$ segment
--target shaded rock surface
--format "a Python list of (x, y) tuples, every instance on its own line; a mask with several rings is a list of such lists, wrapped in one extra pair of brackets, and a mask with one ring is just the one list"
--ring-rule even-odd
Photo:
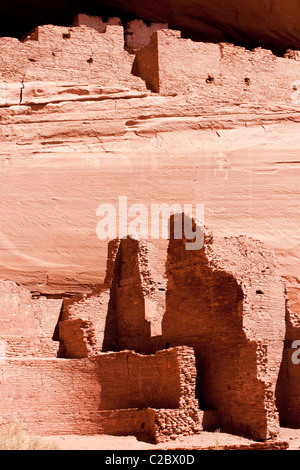
[(51, 23), (63, 25), (71, 24), (74, 16), (79, 13), (108, 17), (109, 16), (121, 16), (125, 19), (130, 20), (139, 17), (151, 22), (166, 23), (176, 28), (185, 30), (190, 34), (194, 34), (200, 40), (217, 42), (222, 41), (239, 43), (245, 45), (274, 47), (280, 50), (290, 47), (295, 49), (300, 48), (299, 25), (299, 6), (297, 0), (259, 0), (245, 1), (231, 0), (227, 2), (220, 0), (209, 2), (202, 0), (193, 1), (173, 0), (166, 1), (148, 0), (141, 2), (137, 0), (88, 0), (84, 2), (80, 0), (54, 0), (50, 3), (45, 4), (37, 1), (25, 2), (18, 0), (13, 0), (8, 3), (3, 1), (0, 6), (2, 15), (0, 26), (3, 35), (10, 35), (21, 36), (37, 25)]

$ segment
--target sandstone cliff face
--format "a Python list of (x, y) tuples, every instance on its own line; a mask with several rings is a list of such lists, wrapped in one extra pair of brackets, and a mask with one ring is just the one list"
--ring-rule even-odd
[[(128, 204), (143, 203), (150, 210), (151, 203), (199, 203), (205, 205), (205, 221), (216, 234), (248, 235), (266, 242), (276, 249), (289, 288), (292, 310), (299, 311), (299, 285), (298, 262), (299, 250), (297, 180), (299, 141), (298, 134), (299, 108), (295, 80), (300, 74), (300, 62), (294, 58), (279, 58), (264, 50), (253, 53), (232, 46), (198, 45), (160, 31), (156, 37), (164, 38), (154, 53), (161, 58), (156, 68), (150, 54), (148, 62), (152, 78), (157, 71), (165, 96), (147, 90), (147, 82), (129, 72), (136, 72), (135, 57), (124, 50), (123, 27), (112, 23), (102, 33), (84, 24), (71, 28), (43, 27), (38, 29), (39, 37), (20, 43), (12, 39), (2, 39), (1, 99), (0, 116), (1, 161), (1, 276), (26, 285), (32, 290), (46, 293), (83, 292), (104, 278), (106, 259), (106, 241), (99, 240), (96, 235), (98, 205), (112, 202), (118, 211), (119, 196), (128, 196)], [(176, 64), (173, 59), (177, 47), (186, 47), (188, 60), (181, 54)], [(201, 58), (201, 75), (195, 72), (194, 59), (198, 53)], [(223, 54), (219, 62), (210, 60), (211, 54), (219, 54)], [(142, 77), (146, 69), (146, 56), (144, 52)], [(74, 54), (79, 40), (81, 54)], [(258, 65), (266, 60), (269, 68)], [(190, 80), (181, 80), (181, 74)]]
[[(299, 334), (300, 292), (298, 258), (300, 255), (298, 181), (299, 157), (299, 51), (287, 51), (283, 58), (259, 47), (252, 51), (231, 44), (196, 43), (165, 26), (132, 21), (123, 27), (118, 18), (105, 21), (79, 14), (71, 27), (38, 26), (22, 42), (12, 38), (0, 38), (0, 286), (1, 351), (4, 356), (23, 356), (25, 363), (8, 363), (8, 376), (15, 368), (34, 380), (44, 377), (37, 362), (31, 374), (31, 357), (54, 358), (46, 372), (49, 387), (58, 368), (60, 375), (73, 373), (68, 358), (78, 359), (76, 390), (80, 392), (65, 430), (76, 429), (77, 408), (81, 398), (96, 432), (100, 418), (103, 428), (115, 433), (118, 418), (126, 431), (133, 425), (139, 430), (145, 419), (150, 432), (160, 436), (169, 421), (168, 436), (191, 413), (186, 433), (203, 429), (204, 411), (199, 413), (197, 399), (204, 410), (216, 412), (222, 427), (248, 433), (262, 440), (276, 435), (279, 429), (279, 413), (284, 424), (299, 426), (299, 367), (292, 365), (290, 344)], [(181, 403), (157, 403), (145, 393), (142, 401), (123, 402), (117, 394), (113, 405), (102, 408), (104, 415), (97, 414), (99, 393), (84, 398), (84, 385), (88, 371), (99, 381), (99, 364), (112, 364), (112, 357), (103, 353), (128, 349), (147, 355), (170, 346), (176, 347), (175, 356), (183, 357)], [(128, 197), (125, 217), (128, 223), (135, 214), (133, 204), (142, 204), (150, 218), (152, 204), (177, 204), (178, 213), (185, 204), (204, 205), (204, 221), (215, 234), (207, 237), (204, 248), (192, 253), (184, 249), (186, 241), (124, 239), (111, 241), (98, 238), (99, 204), (111, 204), (120, 223), (120, 198)], [(116, 362), (107, 369), (113, 377), (120, 361), (122, 371), (130, 356), (114, 352)], [(136, 360), (141, 369), (160, 365), (160, 358)], [(142, 404), (158, 408), (145, 417), (139, 408)], [(140, 375), (132, 374), (128, 397)], [(192, 393), (186, 381), (192, 366)], [(279, 31), (272, 37), (275, 45), (283, 36)]]

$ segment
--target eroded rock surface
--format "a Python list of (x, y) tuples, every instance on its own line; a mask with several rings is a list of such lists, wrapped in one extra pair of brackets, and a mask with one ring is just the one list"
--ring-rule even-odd
[[(299, 51), (289, 43), (283, 58), (262, 47), (252, 51), (224, 42), (223, 36), (213, 43), (194, 42), (160, 22), (149, 24), (133, 19), (124, 26), (119, 18), (93, 18), (80, 14), (70, 26), (45, 25), (35, 28), (21, 42), (13, 38), (0, 38), (0, 198), (1, 236), (0, 284), (1, 364), (6, 378), (0, 389), (9, 418), (23, 415), (34, 430), (43, 419), (51, 431), (77, 432), (146, 433), (157, 441), (175, 437), (177, 432), (190, 434), (215, 426), (265, 439), (277, 436), (280, 423), (299, 427), (299, 366), (291, 362), (292, 344), (299, 333), (299, 210), (297, 174), (299, 163)], [(185, 204), (203, 204), (205, 221), (215, 235), (207, 234), (201, 250), (186, 251), (186, 239), (161, 240), (151, 225), (154, 241), (122, 237), (110, 242), (98, 236), (99, 204), (111, 204), (121, 225), (120, 200), (127, 200), (126, 222), (140, 203), (151, 218), (151, 204), (175, 204), (180, 214)], [(286, 37), (278, 32), (266, 35), (266, 42), (284, 45)], [(72, 381), (72, 399), (57, 402), (54, 392), (58, 386), (63, 398)], [(121, 396), (118, 375), (127, 374), (126, 394)], [(160, 377), (170, 385), (155, 399)], [(59, 415), (66, 406), (68, 411), (63, 423)], [(17, 402), (22, 388), (27, 399)], [(45, 403), (54, 411), (46, 416)], [(247, 8), (240, 4), (241, 19)]]

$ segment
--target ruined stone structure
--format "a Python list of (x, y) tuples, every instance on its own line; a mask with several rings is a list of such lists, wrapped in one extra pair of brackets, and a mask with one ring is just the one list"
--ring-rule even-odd
[[(271, 51), (258, 48), (252, 51), (229, 44), (218, 44), (195, 42), (181, 38), (181, 32), (169, 30), (166, 24), (154, 24), (147, 26), (141, 21), (130, 22), (125, 29), (125, 47), (131, 54), (124, 49), (124, 29), (119, 18), (110, 18), (106, 24), (99, 17), (92, 18), (86, 15), (79, 15), (75, 18), (73, 27), (59, 27), (51, 25), (39, 26), (24, 38), (22, 43), (12, 38), (0, 38), (1, 62), (0, 79), (5, 82), (19, 82), (19, 93), (16, 98), (16, 104), (22, 103), (27, 94), (27, 86), (32, 82), (40, 81), (57, 83), (64, 82), (82, 84), (99, 84), (103, 87), (113, 85), (144, 91), (146, 85), (149, 89), (162, 95), (194, 93), (217, 102), (221, 100), (251, 102), (289, 102), (291, 95), (291, 83), (299, 78), (300, 64), (296, 50), (292, 55), (288, 50), (284, 58), (276, 57)], [(44, 95), (43, 90), (35, 89), (32, 96)], [(2, 105), (11, 103), (3, 101)]]
[(147, 356), (141, 356), (130, 351), (102, 354), (94, 358), (73, 360), (49, 358), (12, 358), (0, 363), (0, 369), (3, 376), (0, 387), (1, 404), (0, 411), (2, 428), (11, 419), (21, 419), (28, 423), (31, 432), (42, 434), (98, 434), (133, 435), (150, 438), (155, 442), (160, 442), (182, 434), (186, 435), (216, 426), (216, 413), (199, 411), (195, 397), (195, 382), (196, 372), (193, 352), (190, 348), (180, 347)]
[(181, 32), (166, 30), (154, 32), (148, 45), (137, 50), (136, 61), (137, 74), (143, 78), (150, 89), (161, 94), (191, 93), (195, 92), (200, 96), (208, 97), (214, 101), (223, 100), (229, 101), (256, 102), (266, 101), (275, 103), (286, 102), (290, 99), (290, 94), (291, 83), (299, 78), (299, 62), (296, 55), (287, 54), (285, 58), (277, 57), (270, 51), (259, 48), (249, 51), (243, 48), (224, 43), (216, 44), (194, 42), (188, 39), (181, 39)]
[[(36, 346), (45, 337), (36, 327), (41, 319), (33, 305), (29, 292), (10, 283), (2, 284), (1, 303), (7, 313), (17, 312), (16, 303), (27, 301), (22, 310), (25, 319), (15, 327), (15, 337), (27, 348), (25, 332), (34, 340), (27, 352), (3, 354), (1, 367), (4, 379), (0, 389), (2, 426), (12, 418), (24, 418), (34, 433), (96, 433), (145, 435), (157, 442), (219, 427), (230, 432), (243, 433), (262, 441), (279, 434), (279, 412), (286, 425), (299, 425), (298, 370), (291, 366), (290, 353), (284, 348), (286, 304), (285, 291), (277, 263), (271, 250), (260, 242), (242, 237), (216, 238), (206, 231), (202, 250), (190, 251), (185, 249), (186, 239), (177, 240), (171, 235), (166, 266), (166, 282), (162, 282), (165, 275), (154, 262), (155, 258), (154, 244), (130, 238), (110, 243), (106, 281), (91, 294), (65, 300), (58, 324), (59, 358), (44, 352)], [(9, 330), (3, 337), (3, 343), (11, 345)], [(275, 396), (283, 386), (285, 390), (284, 400)], [(70, 393), (70, 373), (72, 377), (72, 389)], [(104, 350), (121, 351), (112, 353)]]
[[(225, 43), (195, 42), (168, 28), (168, 23), (146, 23), (137, 19), (122, 25), (120, 18), (101, 19), (79, 14), (71, 26), (46, 25), (35, 28), (20, 41), (14, 38), (0, 38), (0, 196), (1, 200), (0, 327), (0, 429), (14, 419), (22, 419), (35, 434), (94, 434), (133, 435), (159, 442), (208, 430), (220, 429), (264, 440), (278, 437), (280, 426), (300, 427), (300, 365), (292, 363), (292, 343), (300, 338), (298, 255), (299, 251), (298, 226), (300, 218), (295, 171), (298, 165), (299, 109), (296, 98), (300, 73), (299, 51), (289, 49), (282, 58), (263, 48), (251, 50)], [(187, 239), (176, 239), (171, 227), (170, 241), (129, 238), (102, 240), (96, 238), (97, 206), (103, 202), (115, 204), (122, 193), (131, 202), (203, 203), (212, 231), (204, 230), (204, 246), (199, 250), (186, 250)], [(289, 145), (291, 149), (286, 162), (282, 154)]]
[(12, 282), (6, 281), (0, 283), (0, 295), (1, 299), (0, 308), (0, 334), (1, 356), (6, 357), (27, 356), (52, 357), (57, 354), (58, 348), (57, 343), (53, 342), (52, 339), (57, 320), (62, 304), (62, 299), (48, 299), (44, 297), (33, 298), (30, 292)]
[[(217, 410), (220, 422), (223, 428), (252, 435), (259, 439), (265, 439), (279, 433), (279, 418), (276, 406), (276, 386), (282, 357), (285, 331), (285, 293), (278, 266), (271, 251), (263, 244), (244, 237), (223, 239), (215, 239), (207, 234), (204, 249), (197, 251), (186, 251), (183, 240), (170, 240), (166, 269), (167, 280), (165, 314), (157, 318), (154, 307), (151, 312), (147, 312), (149, 291), (155, 293), (159, 278), (143, 274), (143, 264), (138, 261), (144, 256), (144, 243), (129, 239), (120, 241), (119, 257), (115, 272), (117, 287), (111, 291), (114, 298), (116, 325), (116, 341), (119, 349), (129, 348), (139, 352), (147, 353), (156, 348), (162, 349), (167, 346), (187, 345), (195, 349), (198, 373), (197, 382), (197, 396), (203, 409)], [(163, 323), (160, 336), (150, 329), (151, 316), (154, 324)], [(81, 344), (91, 344), (87, 334), (81, 334)], [(67, 326), (63, 321), (60, 325), (65, 338)], [(160, 305), (159, 298), (152, 297), (152, 305)], [(72, 325), (68, 338), (74, 333)], [(80, 309), (76, 311), (80, 318)], [(81, 326), (82, 333), (86, 327)]]

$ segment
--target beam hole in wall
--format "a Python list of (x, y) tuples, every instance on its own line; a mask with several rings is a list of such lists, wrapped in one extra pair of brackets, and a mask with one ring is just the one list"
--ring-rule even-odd
[(210, 84), (214, 82), (214, 77), (210, 75), (209, 74), (206, 80), (206, 83)]

